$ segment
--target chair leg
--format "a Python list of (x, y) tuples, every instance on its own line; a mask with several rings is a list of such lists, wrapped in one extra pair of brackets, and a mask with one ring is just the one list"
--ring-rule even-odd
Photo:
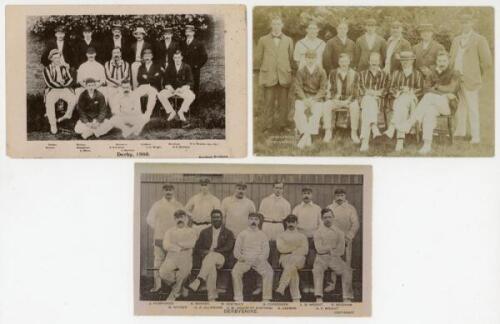
[(447, 119), (449, 141), (450, 145), (454, 144), (453, 143), (453, 133), (452, 120), (452, 116), (448, 116)]

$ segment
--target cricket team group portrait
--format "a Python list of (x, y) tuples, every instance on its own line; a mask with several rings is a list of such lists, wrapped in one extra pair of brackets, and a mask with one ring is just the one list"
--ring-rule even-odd
[(291, 155), (317, 155), (450, 156), (492, 156), (494, 151), (493, 30), (493, 8), (484, 7), (255, 7), (254, 13), (254, 154), (266, 156)]
[(212, 174), (207, 176), (188, 174), (144, 174), (141, 180), (140, 251), (140, 300), (193, 301), (205, 301), (318, 302), (331, 302), (358, 303), (363, 301), (362, 277), (363, 267), (363, 175), (318, 175)]
[[(221, 28), (212, 15), (164, 15), (78, 15), (29, 17), (28, 22), (28, 46), (34, 50), (28, 52), (28, 87), (40, 95), (28, 95), (27, 101), (28, 117), (28, 132), (30, 140), (119, 139), (204, 138), (224, 138), (224, 70), (219, 61), (224, 49), (222, 40), (213, 34), (219, 33)], [(210, 114), (219, 115), (212, 119), (206, 117)]]

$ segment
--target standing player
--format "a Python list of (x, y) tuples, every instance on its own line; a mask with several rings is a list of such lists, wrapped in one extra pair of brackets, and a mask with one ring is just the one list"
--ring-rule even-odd
[(221, 202), (217, 197), (210, 193), (210, 179), (206, 178), (202, 178), (200, 181), (200, 192), (189, 199), (185, 207), (185, 209), (191, 217), (193, 223), (193, 227), (198, 233), (202, 230), (208, 227), (212, 223), (211, 220), (211, 214), (213, 210), (219, 210), (221, 207)]
[(221, 206), (224, 216), (225, 226), (230, 230), (236, 235), (237, 235), (246, 228), (248, 227), (248, 214), (256, 212), (255, 203), (244, 195), (248, 186), (242, 182), (236, 184), (234, 194), (223, 199)]

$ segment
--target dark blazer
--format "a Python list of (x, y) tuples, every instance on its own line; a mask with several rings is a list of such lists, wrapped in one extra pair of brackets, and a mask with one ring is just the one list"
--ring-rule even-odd
[[(135, 41), (131, 44), (129, 54), (129, 63), (135, 62), (137, 43), (137, 41)], [(153, 58), (155, 58), (155, 54), (154, 50), (152, 46), (148, 41), (144, 40), (144, 43), (142, 49), (143, 50), (147, 48), (151, 49), (153, 52)], [(142, 58), (142, 53), (141, 56)]]
[(192, 42), (188, 45), (185, 40), (182, 44), (183, 61), (189, 65), (193, 70), (199, 70), (207, 62), (208, 56), (204, 44), (200, 41), (194, 38)]
[[(235, 242), (235, 238), (233, 233), (223, 225), (220, 230), (218, 238), (217, 245), (214, 251), (221, 254), (225, 257), (225, 262), (224, 266), (227, 266), (233, 263), (232, 253), (234, 246)], [(195, 260), (200, 262), (208, 253), (212, 244), (212, 225), (211, 227), (206, 228), (201, 231), (197, 240), (194, 247), (194, 252)]]
[(78, 100), (77, 107), (79, 114), (79, 120), (84, 123), (88, 123), (95, 119), (101, 124), (105, 119), (107, 114), (106, 102), (104, 97), (102, 93), (97, 90), (94, 91), (94, 97), (91, 98), (88, 92), (88, 90), (84, 90), (81, 94)]
[(179, 45), (176, 41), (172, 40), (168, 48), (166, 47), (165, 40), (162, 40), (156, 43), (155, 55), (156, 53), (155, 59), (158, 63), (162, 65), (166, 62), (166, 57), (168, 53), (168, 60), (169, 64), (173, 64), (173, 57), (174, 53), (178, 50), (180, 50), (180, 46)]
[(420, 42), (414, 46), (413, 45), (413, 50), (416, 56), (415, 65), (416, 68), (419, 69), (422, 67), (426, 67), (430, 69), (436, 64), (436, 60), (438, 52), (444, 50), (444, 46), (433, 39), (426, 49), (423, 48), (423, 44), (424, 43)]
[(161, 89), (161, 84), (162, 72), (161, 67), (157, 64), (153, 62), (151, 66), (150, 67), (149, 72), (146, 68), (145, 62), (141, 64), (138, 70), (138, 75), (137, 77), (139, 86), (143, 84), (149, 84), (159, 90)]
[[(79, 66), (75, 66), (74, 53), (72, 49), (72, 44), (69, 43), (68, 40), (64, 40), (63, 47), (63, 55), (65, 62), (71, 66), (72, 67), (76, 68)], [(41, 62), (44, 66), (48, 66), (51, 62), (48, 57), (49, 54), (52, 49), (57, 49), (57, 43), (55, 39), (51, 39), (53, 40), (48, 41), (46, 45), (45, 49), (41, 57)]]
[(179, 71), (177, 71), (174, 63), (168, 65), (167, 69), (164, 69), (163, 76), (163, 87), (170, 85), (175, 89), (186, 85), (190, 86), (190, 89), (193, 90), (193, 77), (191, 69), (189, 65), (185, 63), (181, 64)]
[(95, 39), (92, 39), (89, 45), (82, 39), (78, 39), (74, 44), (73, 47), (75, 66), (76, 67), (78, 67), (83, 63), (87, 61), (86, 52), (89, 47), (93, 47), (96, 51), (97, 52), (96, 59), (99, 63), (103, 64), (104, 63), (102, 55), (101, 46)]
[[(103, 40), (101, 48), (101, 58), (102, 56), (104, 62), (106, 62), (110, 60), (112, 51), (115, 47), (113, 38), (111, 37), (107, 37), (107, 38)], [(130, 52), (131, 46), (128, 40), (123, 36), (122, 35), (121, 41), (122, 59), (123, 59), (128, 62), (134, 61), (136, 59), (130, 57)]]
[[(399, 60), (399, 53), (402, 51), (411, 51), (412, 49), (410, 42), (403, 38), (401, 38), (396, 45), (394, 50), (390, 59), (390, 73), (391, 73), (397, 70), (401, 69), (401, 64)], [(389, 47), (389, 42), (388, 40), (386, 51)], [(387, 58), (387, 52), (385, 57)], [(385, 58), (384, 61), (385, 63)]]
[(355, 43), (351, 39), (347, 38), (346, 42), (344, 45), (338, 36), (335, 36), (326, 43), (325, 49), (323, 53), (323, 68), (327, 71), (338, 68), (338, 63), (339, 57), (341, 53), (346, 53), (350, 55), (351, 59), (351, 68), (354, 62), (355, 48)]
[(386, 43), (385, 39), (378, 35), (377, 34), (372, 48), (370, 49), (366, 38), (366, 34), (360, 36), (356, 41), (355, 57), (354, 64), (359, 72), (368, 69), (369, 65), (369, 59), (370, 53), (374, 51), (380, 53), (381, 57), (380, 63), (381, 63), (382, 68), (385, 61)]

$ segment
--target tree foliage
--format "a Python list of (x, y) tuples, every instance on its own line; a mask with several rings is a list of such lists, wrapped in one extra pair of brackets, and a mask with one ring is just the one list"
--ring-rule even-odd
[(460, 24), (459, 17), (462, 12), (472, 13), (475, 19), (475, 29), (488, 39), (492, 51), (494, 42), (493, 27), (493, 19), (494, 13), (493, 8), (489, 7), (375, 7), (303, 7), (289, 6), (287, 7), (255, 7), (254, 12), (254, 36), (254, 43), (262, 36), (269, 32), (270, 18), (276, 15), (282, 16), (284, 27), (284, 33), (291, 37), (296, 41), (304, 37), (306, 24), (312, 20), (317, 21), (321, 29), (319, 37), (326, 41), (336, 35), (336, 26), (342, 20), (347, 20), (349, 24), (349, 30), (348, 35), (351, 39), (355, 40), (364, 33), (364, 22), (369, 18), (375, 18), (379, 25), (378, 33), (385, 38), (389, 37), (390, 26), (393, 21), (398, 20), (404, 25), (404, 37), (414, 45), (419, 41), (418, 25), (422, 23), (432, 23), (435, 28), (435, 38), (449, 50), (453, 37), (460, 32)]
[(153, 39), (159, 39), (165, 26), (172, 26), (175, 38), (180, 39), (185, 39), (184, 31), (186, 25), (195, 25), (198, 38), (207, 39), (213, 26), (213, 16), (206, 15), (180, 14), (182, 15), (164, 14), (166, 15), (62, 15), (40, 16), (35, 17), (32, 23), (27, 30), (35, 35), (45, 39), (53, 37), (55, 28), (60, 25), (65, 26), (66, 36), (70, 39), (81, 38), (82, 30), (85, 25), (89, 25), (94, 31), (97, 37), (110, 33), (113, 23), (118, 22), (122, 23), (124, 36), (130, 37), (137, 26), (142, 26), (146, 30), (148, 38)]

